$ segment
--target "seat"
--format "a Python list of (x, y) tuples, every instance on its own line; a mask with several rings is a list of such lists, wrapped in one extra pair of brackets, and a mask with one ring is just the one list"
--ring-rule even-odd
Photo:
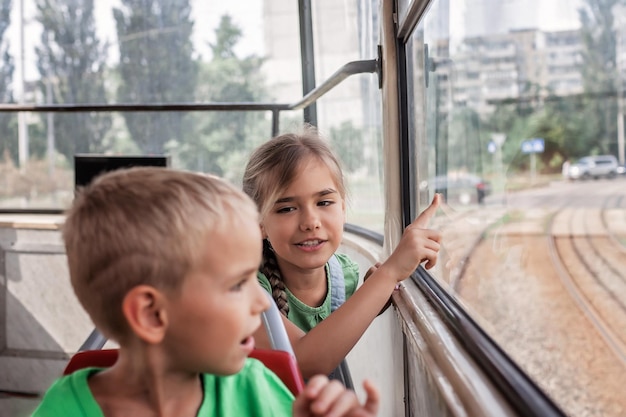
[(304, 388), (304, 384), (302, 376), (296, 360), (294, 356), (286, 351), (278, 350), (254, 349), (249, 356), (263, 362), (264, 365), (275, 373), (282, 381), (292, 393), (296, 397)]
[(87, 350), (78, 352), (71, 357), (63, 372), (63, 375), (67, 375), (84, 368), (91, 367), (107, 368), (111, 366), (116, 362), (118, 355), (118, 349), (103, 349), (101, 350)]
[[(277, 375), (295, 396), (301, 392), (304, 386), (301, 374), (294, 356), (285, 351), (260, 349), (254, 349), (249, 356), (260, 361)], [(80, 369), (88, 367), (99, 367), (104, 368), (112, 366), (116, 362), (118, 355), (118, 349), (104, 349), (102, 350), (90, 350), (78, 352), (71, 358), (63, 372), (63, 375), (67, 375)]]

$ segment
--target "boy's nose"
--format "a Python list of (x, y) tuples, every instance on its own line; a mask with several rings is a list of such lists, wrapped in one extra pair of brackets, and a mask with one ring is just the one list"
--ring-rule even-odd
[(259, 314), (266, 310), (270, 307), (271, 297), (263, 287), (256, 281), (256, 288), (255, 299), (253, 305), (253, 312)]

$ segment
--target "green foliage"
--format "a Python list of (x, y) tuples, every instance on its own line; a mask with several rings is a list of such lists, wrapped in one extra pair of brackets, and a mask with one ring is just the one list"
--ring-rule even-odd
[[(97, 38), (93, 14), (94, 10), (93, 0), (37, 0), (37, 20), (42, 24), (41, 45), (36, 47), (37, 67), (41, 76), (40, 89), (47, 103), (106, 103), (104, 70), (107, 56), (108, 45), (102, 44)], [(53, 127), (47, 125), (47, 115), (42, 114), (42, 125), (46, 125), (46, 129), (53, 129), (56, 149), (71, 160), (75, 153), (104, 151), (103, 138), (111, 126), (111, 116), (105, 113), (72, 113), (53, 116)], [(44, 130), (40, 128), (41, 135), (33, 137), (33, 144), (45, 143)]]
[[(9, 47), (8, 42), (3, 42), (5, 32), (10, 24), (10, 13), (12, 5), (12, 0), (0, 0), (0, 103), (13, 103), (13, 98), (12, 87), (14, 68), (13, 58), (9, 53)], [(11, 140), (17, 137), (15, 120), (16, 116), (9, 113), (0, 113), (0, 146), (0, 157), (7, 155), (16, 162), (18, 157), (17, 140)]]
[[(197, 77), (197, 64), (193, 58), (193, 49), (191, 37), (194, 22), (190, 18), (191, 7), (189, 1), (155, 0), (122, 0), (122, 7), (113, 9), (119, 43), (121, 84), (118, 90), (118, 101), (124, 103), (175, 103), (192, 101), (195, 93)], [(132, 138), (144, 153), (153, 154), (163, 153), (165, 144), (170, 141), (188, 141), (189, 130), (185, 122), (186, 114), (176, 112), (166, 113), (125, 113), (124, 117)]]
[[(214, 173), (233, 179), (240, 178), (247, 157), (253, 148), (271, 136), (270, 125), (263, 112), (231, 112), (197, 113), (193, 115), (196, 132), (183, 143), (176, 141), (170, 142), (169, 147), (183, 165), (189, 169)], [(208, 63), (200, 65), (199, 80), (196, 96), (199, 101), (212, 102), (258, 102), (268, 98), (264, 79), (261, 72), (264, 59), (255, 55), (239, 58), (235, 52), (235, 48), (242, 35), (241, 29), (233, 22), (230, 16), (224, 15), (216, 29), (216, 42), (210, 45), (212, 52), (212, 58)]]
[(616, 62), (616, 34), (614, 28), (614, 22), (613, 7), (618, 4), (623, 4), (623, 0), (585, 0), (585, 7), (581, 8), (579, 13), (581, 24), (581, 36), (584, 47), (582, 55), (582, 70), (585, 92), (591, 97), (600, 97), (593, 100), (586, 101), (582, 116), (595, 124), (593, 130), (587, 130), (581, 139), (586, 145), (585, 155), (597, 151), (604, 153), (610, 152), (617, 135), (617, 102), (613, 94), (616, 90), (618, 77)]
[(347, 172), (353, 172), (362, 167), (364, 162), (364, 143), (362, 130), (354, 126), (353, 121), (344, 121), (337, 127), (330, 128), (330, 142), (334, 151), (341, 161), (343, 169)]
[(545, 151), (538, 155), (539, 168), (545, 172), (558, 172), (562, 162), (568, 159), (573, 160), (585, 155), (600, 153), (615, 153), (617, 130), (617, 104), (615, 93), (618, 82), (616, 63), (616, 38), (613, 7), (624, 0), (585, 0), (585, 6), (579, 10), (581, 25), (580, 34), (583, 46), (580, 69), (583, 77), (584, 95), (572, 97), (559, 97), (548, 94), (540, 86), (531, 84), (523, 86), (522, 95), (533, 99), (520, 101), (513, 105), (499, 105), (491, 116), (485, 122), (486, 132), (504, 132), (508, 136), (503, 148), (503, 160), (510, 170), (524, 170), (529, 168), (529, 157), (521, 152), (521, 142), (534, 137), (542, 137), (545, 142)]
[(448, 155), (448, 171), (460, 171), (476, 173), (481, 173), (483, 168), (481, 155), (486, 147), (488, 142), (480, 139), (480, 120), (479, 116), (473, 109), (467, 108), (460, 108), (452, 113), (450, 122), (448, 142), (448, 149), (452, 150)]

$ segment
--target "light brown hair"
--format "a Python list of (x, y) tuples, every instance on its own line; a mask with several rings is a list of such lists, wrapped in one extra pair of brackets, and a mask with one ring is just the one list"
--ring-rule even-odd
[[(245, 169), (243, 179), (243, 189), (255, 202), (261, 214), (261, 222), (273, 206), (278, 197), (293, 181), (301, 165), (311, 158), (316, 158), (327, 166), (342, 198), (346, 201), (346, 189), (340, 163), (333, 153), (329, 145), (313, 126), (306, 125), (301, 133), (288, 133), (273, 138), (260, 146), (253, 152)], [(286, 316), (289, 310), (285, 288), (274, 253), (269, 242), (266, 239), (263, 243), (263, 260), (260, 270), (268, 279), (270, 283), (273, 297), (282, 313)]]
[(119, 170), (103, 175), (79, 192), (67, 215), (63, 231), (72, 285), (79, 300), (99, 330), (107, 336), (118, 340), (129, 331), (122, 312), (122, 301), (129, 290), (138, 285), (149, 285), (161, 290), (175, 292), (181, 287), (184, 277), (197, 264), (206, 248), (207, 237), (220, 228), (228, 227), (234, 220), (258, 215), (255, 205), (246, 195), (220, 178), (164, 168), (144, 167)]

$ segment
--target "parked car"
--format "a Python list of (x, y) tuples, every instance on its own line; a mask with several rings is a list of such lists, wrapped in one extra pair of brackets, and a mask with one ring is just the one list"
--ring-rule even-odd
[(618, 172), (618, 162), (616, 157), (612, 155), (602, 155), (600, 156), (587, 156), (582, 158), (575, 163), (570, 165), (567, 171), (567, 178), (571, 180), (583, 179), (588, 179), (592, 178), (597, 179), (602, 177), (609, 178), (614, 178)]
[(617, 168), (617, 173), (618, 175), (622, 175), (626, 174), (626, 165), (619, 165)]
[(423, 182), (420, 186), (420, 190), (428, 189), (442, 194), (448, 203), (453, 204), (459, 204), (466, 205), (472, 203), (482, 204), (485, 197), (491, 193), (491, 184), (479, 176), (472, 174), (453, 174), (446, 176), (438, 176)]

